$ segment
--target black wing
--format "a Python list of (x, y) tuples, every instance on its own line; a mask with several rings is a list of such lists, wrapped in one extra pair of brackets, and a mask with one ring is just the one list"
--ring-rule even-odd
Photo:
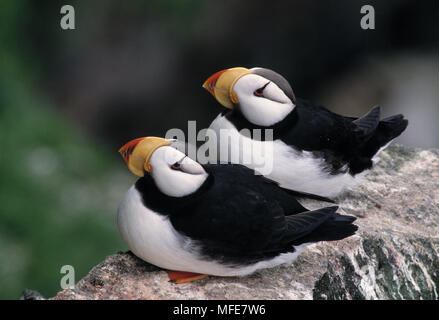
[(365, 140), (369, 139), (375, 132), (380, 121), (381, 115), (381, 106), (376, 106), (367, 113), (367, 114), (360, 118), (356, 119), (351, 123), (354, 124), (354, 132), (355, 132)]
[[(373, 157), (378, 150), (397, 137), (407, 128), (408, 120), (401, 114), (396, 115), (380, 120), (381, 116), (381, 106), (376, 106), (363, 116), (359, 118), (342, 116), (332, 112), (321, 106), (314, 105), (307, 101), (298, 99), (297, 112), (297, 117), (303, 121), (297, 121), (292, 132), (287, 135), (297, 137), (291, 142), (305, 150), (329, 150), (339, 152), (345, 156), (355, 158), (363, 157), (368, 158)], [(302, 141), (302, 146), (294, 140)], [(307, 138), (303, 136), (303, 132), (307, 134)]]
[(378, 105), (371, 109), (367, 114), (360, 118), (345, 117), (332, 112), (323, 107), (314, 105), (307, 101), (298, 99), (296, 108), (293, 112), (295, 116), (294, 123), (289, 131), (285, 131), (283, 139), (286, 143), (303, 150), (315, 152), (319, 157), (323, 157), (332, 167), (328, 167), (331, 173), (337, 173), (345, 164), (349, 164), (349, 172), (354, 175), (372, 167), (373, 163), (371, 159), (379, 149), (401, 134), (407, 128), (408, 122), (402, 115), (396, 115), (380, 121), (381, 109)]
[(341, 153), (352, 148), (358, 144), (358, 137), (352, 134), (355, 127), (351, 120), (332, 112), (321, 106), (315, 105), (308, 101), (301, 99), (297, 99), (297, 104), (292, 113), (289, 129), (284, 131), (282, 140), (286, 143), (302, 150), (311, 151), (321, 151), (328, 150)]
[[(198, 240), (202, 249), (201, 253), (212, 258), (232, 263), (250, 263), (274, 256), (282, 253), (294, 251), (293, 245), (304, 243), (301, 239), (307, 242), (312, 242), (316, 239), (325, 238), (322, 232), (326, 234), (327, 241), (334, 235), (326, 229), (319, 231), (327, 222), (341, 216), (335, 213), (337, 207), (327, 208), (290, 215), (283, 197), (293, 198), (272, 184), (262, 183), (259, 177), (253, 175), (252, 171), (235, 165), (226, 170), (222, 168), (215, 168), (214, 183), (197, 202), (185, 206), (184, 213), (170, 215), (171, 221), (176, 230), (194, 240)], [(352, 230), (350, 229), (343, 234), (350, 235)], [(274, 196), (275, 191), (283, 196)], [(258, 180), (258, 184), (247, 185)], [(247, 176), (244, 172), (251, 173)]]
[(335, 200), (325, 197), (318, 195), (300, 191), (290, 189), (286, 189), (282, 187), (279, 183), (275, 181), (263, 176), (262, 178), (268, 183), (271, 183), (282, 189), (283, 191), (296, 198), (304, 198), (321, 201), (332, 203), (335, 203)]

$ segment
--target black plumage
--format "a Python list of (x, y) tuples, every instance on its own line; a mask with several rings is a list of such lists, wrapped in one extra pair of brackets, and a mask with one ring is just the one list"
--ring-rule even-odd
[[(332, 112), (321, 106), (315, 105), (305, 100), (297, 98), (295, 102), (296, 106), (284, 119), (270, 127), (262, 127), (249, 122), (241, 113), (239, 103), (233, 110), (226, 112), (226, 118), (239, 130), (246, 129), (273, 129), (273, 138), (281, 140), (288, 145), (299, 151), (311, 151), (314, 156), (325, 160), (325, 170), (331, 174), (336, 174), (348, 172), (354, 175), (371, 168), (373, 164), (372, 159), (379, 149), (401, 134), (406, 128), (409, 122), (401, 115), (396, 115), (380, 121), (381, 109), (378, 105), (362, 118), (345, 117)], [(261, 140), (265, 140), (264, 134)]]
[(205, 170), (209, 173), (209, 177), (199, 189), (190, 195), (182, 197), (171, 197), (160, 192), (151, 176), (147, 175), (137, 181), (136, 188), (142, 196), (143, 204), (158, 213), (168, 217), (176, 231), (196, 241), (202, 255), (209, 259), (230, 265), (245, 265), (272, 258), (282, 253), (295, 252), (294, 246), (309, 242), (339, 240), (354, 234), (358, 227), (352, 224), (354, 217), (343, 216), (336, 213), (337, 207), (330, 207), (308, 212), (292, 195), (260, 176), (255, 175), (254, 171), (240, 165), (205, 165)]

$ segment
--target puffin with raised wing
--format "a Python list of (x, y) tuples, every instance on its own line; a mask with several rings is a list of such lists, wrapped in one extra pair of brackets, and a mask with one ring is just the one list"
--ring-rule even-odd
[[(272, 170), (267, 173), (260, 172), (268, 178), (275, 181), (283, 188), (329, 197), (337, 196), (347, 187), (354, 185), (358, 178), (372, 168), (376, 156), (407, 128), (408, 122), (402, 115), (395, 115), (381, 120), (381, 109), (378, 105), (361, 118), (346, 117), (332, 112), (321, 106), (315, 105), (308, 101), (297, 98), (287, 80), (279, 74), (271, 70), (263, 68), (248, 69), (239, 67), (224, 70), (216, 73), (207, 79), (203, 85), (226, 110), (211, 123), (210, 128), (216, 132), (220, 142), (221, 132), (225, 133), (228, 146), (227, 159), (220, 159), (242, 164), (257, 171), (256, 161), (244, 161), (242, 156), (234, 158), (229, 155), (247, 153), (246, 147), (260, 153), (267, 149), (265, 162), (272, 161)], [(259, 137), (254, 136), (254, 129), (272, 129), (272, 134), (268, 140), (264, 134)], [(251, 134), (242, 134), (245, 128)]]
[(131, 172), (140, 177), (125, 195), (118, 209), (117, 222), (122, 237), (132, 252), (141, 259), (168, 270), (170, 280), (180, 283), (202, 278), (207, 275), (226, 276), (242, 276), (250, 274), (260, 269), (273, 267), (283, 263), (290, 263), (301, 253), (306, 246), (315, 242), (341, 240), (354, 234), (358, 228), (353, 223), (356, 218), (336, 213), (338, 207), (331, 207), (310, 211), (303, 207), (292, 194), (244, 166), (236, 164), (217, 165), (213, 164), (201, 165), (172, 146), (172, 141), (155, 137), (145, 137), (128, 142), (119, 150)]

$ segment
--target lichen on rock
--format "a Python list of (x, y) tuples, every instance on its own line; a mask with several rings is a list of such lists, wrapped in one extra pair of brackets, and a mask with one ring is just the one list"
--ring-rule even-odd
[[(380, 160), (361, 185), (347, 191), (336, 200), (342, 213), (356, 216), (359, 230), (355, 236), (339, 241), (312, 244), (293, 264), (259, 271), (247, 277), (212, 277), (179, 285), (168, 282), (166, 272), (139, 259), (129, 252), (112, 255), (96, 266), (74, 288), (61, 291), (54, 299), (439, 299), (439, 152), (435, 150), (419, 150), (396, 146), (392, 146), (380, 154)], [(310, 208), (323, 207), (325, 203), (302, 199), (303, 204)]]

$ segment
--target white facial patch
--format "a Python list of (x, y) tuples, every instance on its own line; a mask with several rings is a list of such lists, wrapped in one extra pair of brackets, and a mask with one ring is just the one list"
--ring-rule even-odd
[[(179, 197), (188, 195), (196, 191), (205, 181), (208, 175), (201, 165), (195, 161), (185, 156), (185, 154), (172, 147), (167, 146), (163, 146), (154, 151), (150, 159), (150, 163), (152, 167), (151, 175), (160, 191), (168, 196)], [(178, 162), (180, 165), (181, 170), (172, 169), (171, 166)]]
[[(295, 106), (292, 102), (278, 86), (273, 82), (258, 75), (253, 74), (249, 74), (240, 78), (234, 85), (233, 90), (238, 97), (241, 110), (242, 113), (247, 120), (256, 125), (265, 126), (271, 126), (282, 120), (293, 110)], [(264, 87), (263, 96), (259, 96), (255, 95), (255, 91)]]

